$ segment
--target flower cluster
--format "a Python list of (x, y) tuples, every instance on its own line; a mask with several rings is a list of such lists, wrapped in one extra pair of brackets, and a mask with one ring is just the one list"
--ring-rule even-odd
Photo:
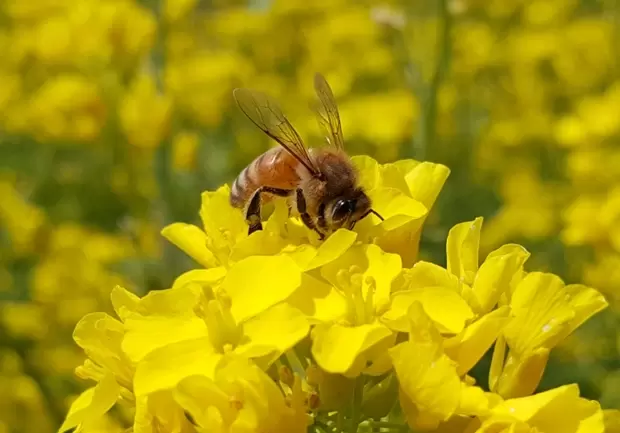
[[(619, 6), (611, 1), (572, 0), (387, 2), (273, 0), (241, 2), (233, 0), (3, 0), (0, 4), (0, 312), (0, 386), (4, 399), (0, 406), (0, 430), (50, 432), (56, 427), (79, 387), (69, 376), (78, 353), (69, 334), (85, 312), (108, 311), (109, 288), (117, 284), (140, 293), (169, 286), (192, 259), (207, 269), (230, 269), (238, 262), (254, 256), (288, 256), (302, 269), (302, 284), (281, 302), (301, 312), (310, 329), (294, 353), (314, 341), (332, 343), (331, 321), (364, 324), (374, 317), (401, 340), (408, 330), (402, 319), (390, 321), (382, 305), (376, 315), (355, 308), (332, 296), (308, 300), (306, 286), (353, 290), (360, 285), (365, 300), (367, 264), (376, 252), (356, 249), (360, 243), (400, 257), (400, 269), (390, 285), (390, 294), (397, 292), (419, 260), (442, 264), (449, 230), (458, 223), (485, 216), (479, 250), (483, 258), (514, 241), (532, 253), (527, 267), (555, 273), (567, 281), (581, 281), (602, 291), (611, 307), (557, 345), (542, 387), (578, 380), (585, 396), (598, 399), (603, 407), (617, 407), (620, 396), (617, 337), (620, 275), (619, 123), (616, 115), (620, 99), (616, 47)], [(349, 152), (371, 155), (381, 162), (413, 157), (449, 165), (453, 174), (428, 221), (420, 242), (420, 229), (437, 191), (418, 191), (418, 176), (444, 178), (445, 172), (425, 173), (429, 166), (400, 181), (414, 167), (411, 161), (383, 167), (359, 157), (367, 188), (385, 190), (373, 197), (384, 211), (405, 215), (382, 224), (372, 216), (352, 233), (332, 236), (344, 251), (310, 263), (323, 245), (278, 206), (263, 234), (248, 237), (238, 213), (227, 210), (226, 188), (202, 196), (217, 212), (204, 212), (204, 228), (175, 223), (163, 232), (180, 250), (159, 237), (159, 229), (172, 221), (191, 221), (202, 190), (226, 183), (268, 144), (236, 109), (230, 90), (240, 85), (274, 95), (308, 145), (322, 140), (307, 102), (314, 97), (310, 82), (316, 71), (326, 74), (338, 101)], [(489, 390), (510, 386), (517, 369), (547, 360), (540, 346), (508, 354), (512, 340), (503, 334), (494, 339), (495, 367), (503, 355), (507, 375), (498, 374)], [(335, 380), (343, 374), (315, 349), (296, 356), (317, 363), (317, 370)], [(495, 308), (476, 310), (465, 292), (457, 290), (476, 317), (465, 319), (470, 325), (504, 307), (516, 311), (503, 294)], [(373, 402), (384, 401), (379, 390), (396, 384), (392, 369), (377, 376)], [(135, 418), (116, 409), (96, 428), (105, 429)], [(330, 388), (321, 384), (321, 410), (330, 410)], [(471, 373), (483, 384), (480, 368), (489, 362), (490, 352)], [(382, 341), (386, 328), (361, 328)], [(274, 378), (279, 365), (258, 364)], [(440, 335), (454, 335), (458, 327), (441, 328)], [(461, 276), (448, 259), (449, 274)], [(335, 388), (353, 386), (348, 378)], [(413, 308), (404, 297), (402, 310)]]
[[(519, 242), (540, 253), (534, 258), (540, 267), (551, 269), (568, 279), (579, 280), (599, 288), (610, 300), (612, 307), (608, 317), (601, 317), (598, 327), (563, 347), (565, 354), (581, 360), (584, 371), (597, 369), (601, 358), (617, 359), (616, 332), (602, 339), (600, 329), (617, 327), (617, 314), (620, 282), (618, 233), (619, 199), (620, 123), (614, 114), (620, 103), (620, 85), (616, 57), (617, 22), (609, 17), (620, 17), (617, 6), (606, 3), (591, 9), (586, 1), (541, 0), (531, 2), (482, 2), (458, 1), (453, 11), (453, 44), (448, 49), (452, 67), (440, 91), (448, 102), (440, 105), (441, 147), (465, 136), (473, 153), (470, 172), (476, 172), (475, 184), (498, 185), (491, 188), (502, 204), (489, 217), (482, 243), (485, 254), (506, 242)], [(617, 405), (618, 388), (601, 377), (589, 380), (607, 404)], [(454, 111), (467, 110), (475, 120), (464, 127), (455, 122)], [(619, 373), (613, 366), (608, 372), (610, 380)], [(599, 352), (596, 362), (583, 354)], [(476, 123), (485, 127), (471, 129)]]
[[(67, 396), (81, 389), (72, 372), (81, 358), (81, 352), (71, 341), (72, 330), (84, 314), (99, 309), (108, 309), (110, 287), (121, 284), (133, 288), (134, 284), (124, 275), (113, 267), (137, 258), (138, 252), (130, 237), (111, 234), (70, 222), (53, 223), (41, 209), (22, 197), (21, 192), (11, 180), (5, 179), (0, 184), (3, 200), (0, 206), (0, 220), (11, 246), (0, 243), (1, 262), (0, 293), (2, 300), (0, 304), (0, 391), (5, 397), (0, 405), (0, 431), (53, 431), (61, 420), (69, 403)], [(6, 272), (7, 268), (20, 266), (19, 272)], [(29, 270), (25, 263), (33, 263)]]
[[(608, 306), (600, 292), (584, 285), (566, 285), (554, 274), (524, 270), (530, 254), (518, 244), (502, 245), (479, 263), (481, 218), (453, 226), (446, 241), (446, 267), (417, 259), (417, 251), (423, 223), (450, 171), (443, 165), (405, 160), (383, 165), (368, 157), (353, 158), (375, 207), (386, 220), (368, 218), (352, 231), (340, 229), (322, 241), (287, 211), (284, 201), (276, 201), (263, 229), (248, 236), (242, 213), (228, 204), (229, 187), (203, 193), (200, 214), (203, 227), (178, 222), (168, 226), (161, 233), (201, 265), (179, 276), (170, 289), (152, 292), (141, 298), (117, 285), (110, 295), (116, 318), (104, 313), (89, 313), (77, 324), (73, 338), (89, 357), (76, 373), (97, 383), (75, 400), (60, 431), (76, 427), (83, 432), (94, 431), (116, 405), (132, 432), (254, 432), (357, 431), (364, 428), (399, 431), (406, 425), (415, 431), (445, 429), (476, 432), (524, 431), (604, 433), (618, 414), (601, 410), (599, 403), (581, 398), (576, 384), (536, 393), (551, 350), (590, 317)], [(489, 349), (494, 348), (487, 389), (477, 384), (469, 373)]]

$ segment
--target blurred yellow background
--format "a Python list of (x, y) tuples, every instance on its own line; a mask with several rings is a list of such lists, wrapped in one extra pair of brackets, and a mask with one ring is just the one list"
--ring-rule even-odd
[(453, 171), (424, 230), (421, 255), (443, 264), (446, 233), (455, 223), (485, 216), (482, 256), (503, 243), (520, 242), (533, 253), (528, 267), (555, 272), (569, 282), (584, 282), (604, 292), (613, 307), (590, 321), (557, 352), (546, 372), (542, 388), (577, 381), (585, 397), (599, 399), (605, 408), (620, 408), (620, 359), (618, 350), (620, 287), (620, 3), (612, 0), (437, 0), (433, 1), (275, 0), (6, 0), (0, 1), (0, 396), (0, 433), (56, 431), (73, 397), (87, 386), (72, 372), (84, 357), (70, 336), (76, 323), (87, 312), (109, 310), (109, 292), (118, 283), (139, 293), (164, 288), (192, 264), (158, 233), (170, 221), (196, 221), (201, 191), (230, 182), (245, 165), (272, 144), (236, 109), (231, 89), (247, 86), (274, 95), (309, 145), (322, 139), (310, 108), (313, 73), (322, 72), (331, 84), (339, 104), (349, 153), (370, 155), (382, 162), (406, 157), (447, 164)]

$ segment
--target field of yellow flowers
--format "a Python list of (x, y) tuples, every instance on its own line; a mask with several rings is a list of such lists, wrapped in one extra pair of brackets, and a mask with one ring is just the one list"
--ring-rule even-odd
[[(1, 0), (0, 13), (0, 433), (44, 433), (73, 431), (85, 433), (248, 433), (460, 432), (620, 433), (620, 2), (612, 0), (61, 0)], [(275, 98), (306, 142), (314, 146), (324, 140), (309, 105), (315, 98), (312, 82), (316, 71), (327, 77), (338, 103), (346, 145), (364, 187), (384, 220), (369, 215), (352, 230), (340, 229), (322, 241), (288, 213), (282, 200), (264, 209), (264, 229), (249, 236), (242, 212), (229, 205), (230, 184), (252, 159), (273, 145), (237, 108), (231, 91), (238, 86), (259, 90)]]

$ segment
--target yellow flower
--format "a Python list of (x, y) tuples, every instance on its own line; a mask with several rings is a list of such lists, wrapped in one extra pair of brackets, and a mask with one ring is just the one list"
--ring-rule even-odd
[(166, 65), (165, 78), (165, 87), (170, 93), (179, 109), (193, 119), (206, 126), (215, 126), (221, 122), (225, 107), (231, 107), (233, 101), (230, 91), (237, 82), (247, 82), (253, 68), (246, 58), (231, 51), (212, 51), (208, 53), (194, 53), (190, 56), (183, 56)]
[[(382, 374), (389, 366), (380, 354), (393, 344), (394, 332), (381, 321), (381, 317), (389, 308), (393, 281), (401, 272), (401, 261), (398, 255), (384, 253), (376, 244), (352, 248), (339, 258), (324, 265), (320, 270), (321, 276), (332, 286), (325, 289), (332, 292), (329, 303), (323, 305), (330, 311), (321, 311), (321, 304), (317, 309), (315, 315), (324, 319), (312, 330), (312, 353), (319, 366), (329, 373), (343, 373), (349, 376), (357, 376), (364, 370), (375, 371), (375, 374)], [(317, 289), (325, 284), (323, 281), (309, 280), (305, 289), (318, 293)], [(331, 315), (331, 321), (324, 320)]]
[(140, 74), (133, 82), (128, 89), (126, 94), (120, 103), (119, 112), (121, 126), (130, 143), (135, 146), (145, 148), (157, 147), (168, 131), (172, 107), (172, 101), (165, 95), (159, 94), (153, 76), (146, 74)]
[(102, 377), (96, 386), (85, 391), (73, 402), (70, 408), (65, 420), (58, 430), (60, 432), (64, 432), (72, 428), (79, 426), (79, 431), (89, 431), (91, 424), (100, 423), (105, 414), (115, 405), (119, 394), (119, 387), (112, 374), (110, 373)]
[[(312, 332), (312, 353), (319, 366), (329, 373), (340, 373), (353, 378), (361, 373), (376, 375), (384, 374), (391, 366), (385, 350), (393, 345), (398, 331), (406, 333), (408, 308), (413, 302), (419, 302), (428, 310), (441, 328), (454, 332), (461, 332), (465, 322), (472, 314), (466, 303), (456, 292), (440, 287), (417, 287), (414, 280), (399, 285), (402, 268), (400, 256), (386, 253), (375, 245), (353, 245), (343, 254), (320, 267), (320, 279), (306, 274), (304, 284), (289, 302), (308, 314), (318, 322)], [(303, 305), (314, 307), (310, 312)]]
[(386, 219), (373, 227), (370, 217), (361, 221), (356, 226), (356, 231), (360, 233), (360, 240), (375, 243), (387, 252), (401, 255), (403, 267), (410, 267), (416, 262), (422, 226), (426, 218), (450, 172), (446, 166), (425, 162), (421, 163), (413, 160), (401, 160), (394, 163), (382, 164), (367, 156), (357, 156), (352, 158), (359, 171), (362, 184), (366, 189), (373, 203), (373, 207)]
[(190, 171), (197, 166), (200, 142), (200, 138), (197, 133), (189, 132), (180, 132), (174, 136), (172, 143), (172, 165), (176, 170), (183, 171)]
[[(366, 243), (375, 243), (385, 251), (401, 255), (404, 266), (410, 266), (416, 261), (422, 225), (450, 171), (443, 165), (406, 160), (391, 164), (378, 164), (374, 159), (367, 157), (354, 157), (353, 161), (358, 168), (363, 184), (371, 198), (374, 208), (386, 219), (382, 222), (371, 216), (360, 221), (355, 228), (359, 240)], [(281, 200), (265, 225), (264, 230), (247, 235), (247, 226), (242, 211), (231, 207), (229, 203), (230, 187), (224, 186), (215, 191), (203, 193), (200, 214), (204, 229), (184, 223), (174, 223), (163, 229), (162, 234), (204, 267), (228, 266), (235, 261), (254, 254), (274, 254), (295, 246), (302, 246), (307, 250), (318, 243), (315, 233), (304, 227), (298, 217), (286, 218), (287, 210)]]
[(177, 385), (174, 395), (179, 404), (191, 415), (200, 432), (224, 433), (241, 431), (250, 432), (278, 432), (305, 433), (309, 421), (306, 412), (299, 380), (295, 381), (289, 404), (282, 392), (271, 378), (255, 365), (242, 358), (227, 356), (219, 362), (212, 377), (200, 376), (191, 376), (184, 379)]
[(95, 380), (97, 384), (83, 392), (72, 404), (63, 424), (58, 431), (63, 432), (71, 428), (79, 426), (86, 429), (90, 423), (98, 423), (117, 402), (121, 397), (130, 402), (134, 401), (132, 392), (134, 367), (121, 350), (121, 344), (124, 334), (123, 323), (104, 313), (92, 313), (87, 315), (78, 323), (74, 332), (74, 338), (76, 342), (85, 352), (89, 359), (76, 369), (76, 374), (81, 378)]
[[(510, 309), (506, 306), (495, 307), (506, 292), (510, 293), (515, 281), (521, 277), (523, 264), (530, 254), (518, 245), (505, 245), (490, 253), (482, 264), (478, 263), (482, 217), (473, 221), (457, 224), (450, 230), (447, 241), (447, 269), (421, 260), (403, 275), (412, 289), (417, 289), (418, 293), (427, 293), (426, 298), (434, 294), (436, 301), (423, 304), (426, 312), (445, 335), (444, 350), (456, 363), (459, 375), (465, 374), (480, 360), (500, 334), (508, 319)], [(397, 297), (406, 296), (406, 292), (398, 292)]]
[[(560, 277), (547, 273), (533, 272), (527, 274), (517, 285), (510, 297), (511, 319), (503, 331), (503, 337), (498, 340), (495, 346), (489, 382), (492, 390), (505, 397), (520, 397), (532, 393), (538, 385), (546, 365), (550, 350), (593, 315), (607, 307), (607, 302), (601, 294), (592, 288), (576, 284), (565, 286)], [(510, 350), (506, 358), (506, 344)]]
[(36, 340), (44, 339), (49, 334), (49, 330), (47, 326), (42, 306), (28, 303), (13, 303), (5, 302), (0, 309), (0, 322), (8, 335), (14, 338), (22, 338)]
[[(528, 168), (521, 167), (512, 171), (510, 176), (502, 179), (501, 194), (504, 200), (504, 205), (495, 216), (488, 221), (486, 230), (483, 239), (483, 249), (487, 250), (503, 243), (508, 240), (520, 237), (537, 240), (543, 239), (554, 233), (558, 220), (555, 210), (556, 203), (562, 198), (557, 188), (542, 182), (539, 175)], [(523, 221), (530, 221), (524, 225)]]
[(174, 403), (171, 391), (162, 391), (146, 396), (139, 396), (134, 393), (136, 365), (125, 352), (123, 347), (126, 337), (125, 320), (133, 310), (139, 307), (139, 298), (118, 286), (112, 293), (112, 303), (120, 321), (104, 313), (89, 313), (78, 323), (74, 332), (74, 339), (89, 358), (75, 370), (80, 378), (95, 380), (97, 384), (83, 392), (73, 403), (59, 432), (78, 426), (78, 431), (88, 431), (105, 422), (106, 413), (118, 402), (122, 402), (134, 408), (133, 433), (156, 433), (162, 429), (173, 431), (186, 431), (189, 427), (189, 420), (183, 416), (183, 410)]
[(0, 202), (0, 224), (9, 236), (14, 253), (18, 256), (34, 252), (38, 245), (37, 240), (37, 236), (46, 221), (46, 216), (43, 210), (30, 203), (23, 197), (20, 194), (9, 180), (0, 180), (0, 195), (2, 199)]
[(37, 135), (44, 140), (56, 140), (67, 139), (77, 141), (90, 141), (98, 137), (105, 122), (106, 109), (99, 89), (96, 84), (79, 75), (71, 74), (64, 74), (49, 80), (36, 92), (30, 103), (30, 115), (31, 125)]
[(442, 351), (442, 337), (430, 318), (419, 303), (414, 303), (410, 308), (409, 318), (410, 322), (409, 340), (393, 347), (389, 351), (400, 386), (400, 403), (411, 429), (431, 430), (455, 416), (483, 416), (488, 414), (491, 406), (497, 402), (498, 398), (489, 395), (480, 388), (461, 382), (455, 363)]
[(172, 22), (177, 21), (183, 18), (196, 6), (197, 0), (166, 0), (165, 3), (164, 16), (165, 14), (166, 19)]
[(577, 385), (567, 385), (531, 396), (506, 400), (493, 407), (491, 416), (484, 420), (481, 427), (474, 432), (479, 433), (522, 433), (546, 433), (565, 432), (588, 433), (605, 433), (604, 414), (598, 402), (590, 401), (580, 397)]
[[(123, 312), (127, 332), (123, 342), (124, 352), (138, 365), (134, 382), (136, 396), (140, 397), (160, 390), (171, 389), (182, 379), (193, 373), (210, 376), (215, 365), (222, 356), (230, 352), (255, 359), (266, 367), (306, 336), (310, 325), (299, 311), (283, 302), (299, 287), (301, 280), (300, 271), (293, 260), (285, 256), (263, 257), (255, 256), (239, 261), (226, 272), (223, 268), (191, 271), (179, 277), (172, 289), (151, 293), (136, 301), (132, 309)], [(169, 362), (174, 358), (174, 365)]]
[(571, 22), (562, 29), (563, 38), (557, 39), (562, 45), (554, 51), (553, 66), (564, 85), (576, 90), (598, 85), (611, 66), (610, 62), (613, 57), (613, 36), (613, 27), (605, 20), (585, 16), (587, 17), (578, 18)]

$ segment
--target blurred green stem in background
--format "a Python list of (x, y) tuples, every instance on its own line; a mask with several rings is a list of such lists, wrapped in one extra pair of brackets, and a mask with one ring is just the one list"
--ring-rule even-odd
[(438, 0), (437, 14), (439, 15), (436, 44), (436, 61), (434, 70), (429, 84), (422, 83), (415, 89), (420, 102), (420, 116), (418, 122), (417, 132), (413, 142), (413, 146), (414, 158), (421, 160), (427, 159), (428, 149), (432, 149), (436, 141), (436, 126), (438, 93), (449, 69), (449, 64), (451, 49), (451, 39), (452, 17), (448, 9), (448, 0)]
[[(452, 30), (453, 18), (449, 12), (448, 0), (437, 0), (435, 8), (429, 13), (433, 18), (437, 18), (437, 34), (433, 41), (421, 41), (422, 46), (434, 42), (434, 66), (430, 73), (426, 73), (424, 65), (415, 60), (418, 56), (413, 51), (411, 37), (404, 29), (393, 26), (391, 34), (393, 44), (404, 69), (407, 82), (415, 100), (419, 100), (420, 113), (415, 126), (410, 146), (405, 146), (401, 152), (401, 157), (422, 160), (428, 159), (428, 149), (432, 149), (436, 144), (436, 128), (438, 96), (439, 90), (447, 75), (450, 68), (450, 60), (452, 48)], [(403, 7), (406, 12), (408, 25), (414, 27), (413, 18), (426, 14), (418, 10), (418, 6), (407, 6)]]

